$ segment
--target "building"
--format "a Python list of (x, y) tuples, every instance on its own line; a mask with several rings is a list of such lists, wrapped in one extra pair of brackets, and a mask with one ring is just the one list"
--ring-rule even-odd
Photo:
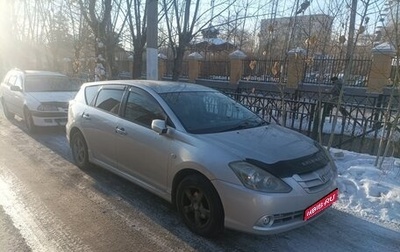
[(302, 15), (296, 16), (261, 20), (261, 30), (259, 35), (260, 43), (260, 53), (263, 55), (268, 55), (271, 57), (278, 57), (291, 49), (298, 47), (304, 48), (311, 53), (324, 53), (325, 49), (330, 41), (332, 29), (333, 17), (323, 14), (319, 14), (315, 15)]

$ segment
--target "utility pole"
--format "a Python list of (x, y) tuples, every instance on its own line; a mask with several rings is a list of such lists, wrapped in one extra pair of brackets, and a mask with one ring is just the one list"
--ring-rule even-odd
[(343, 79), (344, 77), (344, 82), (347, 83), (350, 74), (353, 58), (354, 48), (355, 22), (356, 18), (357, 0), (352, 0), (350, 15), (349, 31), (348, 36), (348, 41), (345, 60), (345, 69)]
[(146, 53), (146, 64), (147, 68), (146, 72), (147, 72), (146, 76), (148, 80), (158, 80), (158, 0), (147, 0), (147, 35), (146, 40), (147, 44)]

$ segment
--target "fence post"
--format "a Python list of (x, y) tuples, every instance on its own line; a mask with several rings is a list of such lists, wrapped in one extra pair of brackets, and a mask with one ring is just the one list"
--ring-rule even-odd
[(189, 82), (193, 82), (194, 83), (199, 76), (200, 70), (200, 62), (203, 58), (203, 56), (197, 52), (195, 52), (188, 55), (189, 62), (189, 66), (188, 72)]
[(297, 89), (300, 82), (302, 82), (304, 76), (305, 64), (304, 59), (306, 54), (306, 50), (302, 48), (298, 47), (294, 49), (293, 49), (288, 52), (288, 59), (287, 80), (287, 87), (290, 88)]
[(371, 93), (382, 93), (384, 88), (389, 84), (389, 80), (391, 72), (392, 64), (392, 58), (396, 51), (393, 45), (387, 43), (383, 43), (376, 46), (372, 49), (372, 57), (373, 57), (371, 69), (369, 76), (368, 86), (367, 87), (367, 91)]
[(158, 56), (158, 79), (161, 80), (162, 80), (165, 75), (167, 70), (166, 65), (167, 56), (161, 53), (159, 53)]
[(231, 65), (230, 72), (230, 84), (238, 84), (242, 76), (243, 72), (243, 67), (242, 60), (246, 58), (247, 56), (245, 53), (239, 50), (237, 50), (229, 54), (230, 64)]

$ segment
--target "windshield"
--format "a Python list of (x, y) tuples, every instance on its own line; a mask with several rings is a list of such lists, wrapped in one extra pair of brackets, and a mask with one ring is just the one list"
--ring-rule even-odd
[(76, 83), (72, 82), (68, 77), (60, 76), (49, 76), (44, 75), (40, 76), (26, 76), (25, 85), (25, 92), (49, 92), (76, 91), (80, 88), (79, 87)]
[(234, 100), (216, 91), (206, 91), (202, 92), (177, 92), (160, 94), (162, 97), (180, 120), (182, 124), (189, 133), (214, 133), (248, 128), (257, 127), (267, 123), (267, 122)]

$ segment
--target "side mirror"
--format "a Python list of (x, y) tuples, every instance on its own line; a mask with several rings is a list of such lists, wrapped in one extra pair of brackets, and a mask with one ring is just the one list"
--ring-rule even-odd
[(16, 86), (14, 85), (10, 87), (10, 90), (13, 91), (17, 91), (21, 92), (23, 90), (18, 86)]
[(160, 134), (165, 134), (167, 132), (167, 128), (166, 123), (164, 120), (156, 119), (154, 121), (153, 119), (151, 126), (152, 130), (153, 130), (159, 134), (162, 135)]

